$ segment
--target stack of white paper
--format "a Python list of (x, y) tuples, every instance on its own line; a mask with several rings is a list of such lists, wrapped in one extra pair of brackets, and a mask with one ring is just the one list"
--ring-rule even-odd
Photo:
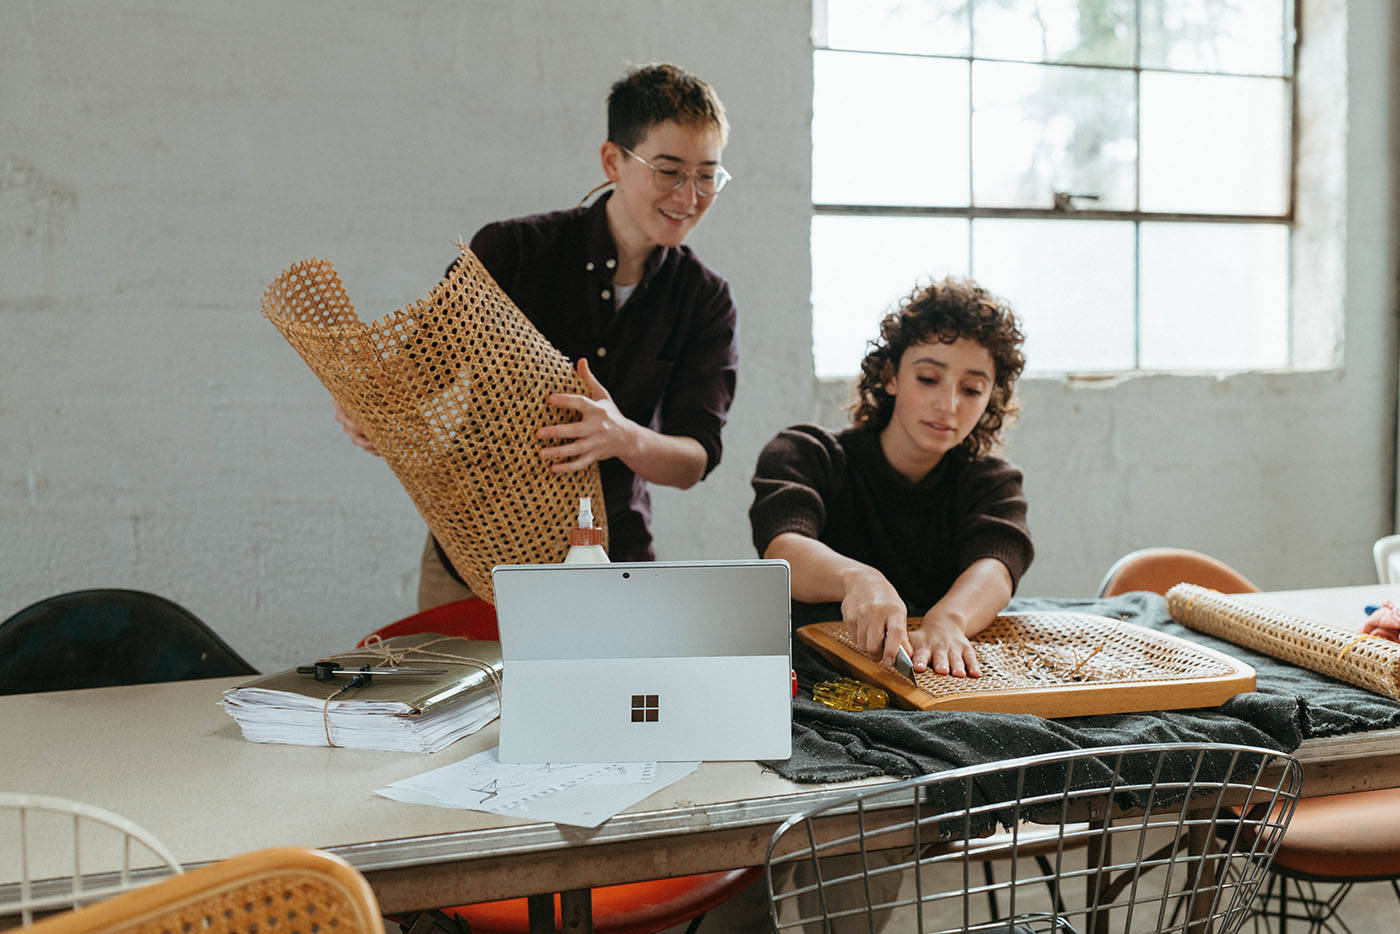
[(327, 705), (310, 697), (273, 690), (245, 688), (228, 692), (221, 704), (238, 723), (248, 741), (432, 753), (480, 729), (499, 715), (500, 705), (494, 693), (460, 697), (416, 715), (407, 703), (334, 700)]
[[(345, 676), (322, 682), (294, 669), (263, 677), (225, 692), (221, 704), (236, 721), (249, 741), (432, 753), (479, 729), (500, 715), (498, 684), (501, 668), (500, 643), (423, 634), (390, 638), (374, 648), (335, 656), (341, 668), (354, 669), (369, 665), (369, 682), (351, 687)], [(437, 674), (374, 675), (388, 666), (391, 657), (395, 666), (437, 670)]]

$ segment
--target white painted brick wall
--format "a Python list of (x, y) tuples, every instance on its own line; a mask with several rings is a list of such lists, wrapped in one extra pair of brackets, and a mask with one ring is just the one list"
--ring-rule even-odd
[[(338, 267), (363, 318), (374, 318), (425, 293), (454, 254), (452, 240), (495, 218), (571, 205), (598, 180), (606, 88), (631, 63), (671, 59), (709, 78), (725, 100), (734, 130), (725, 160), (737, 179), (691, 242), (731, 282), (743, 316), (741, 385), (720, 469), (696, 491), (656, 494), (658, 544), (663, 558), (748, 555), (748, 476), (759, 447), (782, 425), (838, 415), (811, 378), (809, 319), (810, 5), (800, 0), (685, 0), (579, 3), (550, 0), (396, 0), (387, 3), (44, 0), (0, 3), (0, 618), (55, 592), (102, 585), (153, 589), (191, 608), (260, 668), (278, 667), (342, 644), (411, 611), (423, 526), (387, 467), (349, 445), (332, 419), (327, 394), (258, 310), (262, 288), (295, 259), (323, 255)], [(1085, 594), (1115, 555), (1139, 544), (1182, 543), (1218, 552), (1267, 587), (1364, 581), (1370, 541), (1389, 528), (1394, 402), (1395, 152), (1387, 132), (1395, 15), (1368, 1), (1350, 33), (1353, 178), (1348, 189), (1347, 366), (1342, 372), (1225, 380), (1151, 378), (1097, 390), (1031, 382), (1011, 453), (1026, 469), (1040, 557), (1022, 592)]]

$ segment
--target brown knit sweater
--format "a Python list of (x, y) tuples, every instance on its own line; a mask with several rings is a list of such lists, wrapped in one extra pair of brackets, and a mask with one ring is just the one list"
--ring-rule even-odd
[[(876, 432), (852, 428), (835, 434), (814, 425), (797, 425), (780, 432), (761, 452), (752, 482), (755, 496), (750, 515), (754, 543), (760, 557), (778, 533), (793, 532), (815, 538), (843, 555), (879, 569), (905, 600), (912, 615), (922, 615), (947, 592), (960, 573), (977, 560), (988, 556), (1000, 560), (1010, 572), (1013, 589), (1032, 561), (1033, 549), (1026, 520), (1027, 504), (1021, 488), (1022, 473), (1009, 462), (995, 456), (970, 457), (961, 447), (945, 455), (930, 475), (913, 484), (885, 460)], [(807, 614), (794, 604), (794, 626), (818, 616), (832, 618), (830, 609)]]

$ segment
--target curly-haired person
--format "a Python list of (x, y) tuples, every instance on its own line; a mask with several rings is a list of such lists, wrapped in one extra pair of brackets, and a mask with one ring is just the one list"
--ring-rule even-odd
[[(837, 433), (808, 424), (782, 430), (761, 452), (752, 482), (756, 498), (749, 512), (755, 546), (762, 557), (787, 559), (792, 568), (793, 625), (841, 615), (860, 650), (889, 667), (902, 644), (918, 671), (977, 677), (980, 673), (970, 641), (1006, 606), (1033, 557), (1020, 470), (996, 455), (1004, 426), (1016, 413), (1014, 386), (1024, 366), (1022, 331), (1010, 306), (972, 281), (949, 278), (916, 290), (882, 321), (879, 335), (862, 362), (850, 427)], [(923, 625), (910, 632), (906, 618), (921, 615)]]

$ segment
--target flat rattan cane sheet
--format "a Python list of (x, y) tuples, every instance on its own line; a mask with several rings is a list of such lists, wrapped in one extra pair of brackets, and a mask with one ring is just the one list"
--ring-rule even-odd
[(1183, 582), (1167, 590), (1166, 607), (1173, 619), (1184, 625), (1278, 659), (1323, 674), (1400, 701), (1400, 643), (1315, 621), (1281, 610), (1259, 606), (1241, 598)]
[(575, 473), (554, 474), (539, 453), (546, 443), (534, 435), (541, 426), (572, 420), (575, 413), (546, 404), (549, 394), (586, 392), (567, 358), (553, 347), (501, 290), (472, 252), (462, 245), (460, 260), (426, 297), (367, 325), (358, 318), (338, 275), (329, 262), (312, 258), (292, 265), (265, 290), (261, 308), (384, 457), (466, 584), (478, 595), (493, 601), (490, 570), (496, 565), (562, 562), (581, 496), (592, 497), (594, 516), (607, 516), (597, 464)]
[[(847, 668), (853, 675), (887, 690), (896, 704), (905, 708), (1032, 714), (1050, 718), (1217, 706), (1239, 693), (1255, 690), (1255, 672), (1249, 665), (1205, 647), (1128, 622), (1076, 612), (1003, 614), (972, 640), (982, 674), (979, 678), (955, 678), (930, 672), (917, 673), (914, 682), (859, 653), (841, 621), (800, 626), (796, 634), (833, 663)], [(917, 629), (923, 620), (910, 617), (909, 629)]]

